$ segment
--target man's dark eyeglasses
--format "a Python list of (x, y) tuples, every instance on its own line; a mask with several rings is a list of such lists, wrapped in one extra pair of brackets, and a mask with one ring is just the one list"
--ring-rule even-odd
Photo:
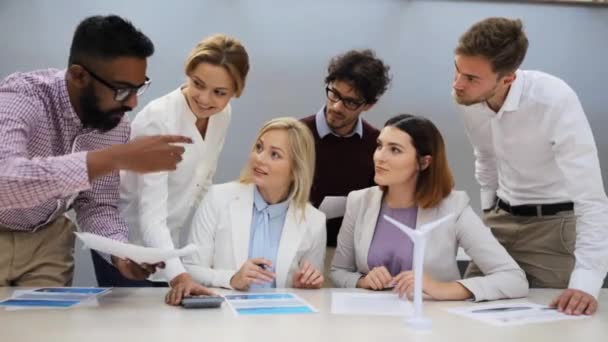
[(341, 101), (344, 106), (345, 107), (350, 110), (356, 110), (367, 102), (363, 100), (356, 100), (351, 98), (343, 97), (335, 90), (327, 86), (326, 89), (326, 96), (330, 101), (335, 103)]
[(96, 80), (110, 89), (114, 91), (114, 100), (118, 102), (122, 102), (127, 100), (131, 95), (135, 94), (138, 96), (142, 95), (148, 88), (151, 82), (147, 76), (144, 83), (138, 86), (134, 87), (119, 87), (115, 86), (102, 78), (83, 65), (79, 64), (80, 66)]

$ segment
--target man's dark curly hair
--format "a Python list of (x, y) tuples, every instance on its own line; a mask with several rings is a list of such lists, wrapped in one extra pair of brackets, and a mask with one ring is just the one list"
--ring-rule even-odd
[(345, 81), (355, 89), (363, 98), (367, 104), (375, 104), (382, 94), (386, 91), (391, 80), (389, 74), (390, 67), (384, 64), (382, 60), (376, 57), (374, 52), (368, 48), (364, 50), (352, 50), (333, 58), (328, 67), (328, 74), (325, 80), (326, 84), (336, 81)]

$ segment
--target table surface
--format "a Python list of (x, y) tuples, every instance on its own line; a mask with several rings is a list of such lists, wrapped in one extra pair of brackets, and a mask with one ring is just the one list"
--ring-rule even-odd
[[(236, 317), (225, 303), (221, 309), (185, 309), (166, 305), (163, 301), (167, 289), (157, 288), (115, 288), (108, 294), (100, 298), (97, 306), (66, 309), (41, 309), (9, 311), (0, 308), (0, 341), (72, 341), (87, 342), (102, 341), (106, 342), (123, 341), (141, 342), (154, 341), (285, 341), (375, 341), (382, 342), (405, 341), (507, 341), (511, 342), (528, 341), (558, 341), (579, 342), (608, 341), (608, 290), (603, 289), (600, 298), (600, 308), (594, 316), (580, 320), (571, 320), (506, 327), (497, 327), (449, 313), (446, 308), (476, 304), (468, 301), (439, 302), (425, 301), (425, 313), (432, 319), (433, 327), (431, 331), (416, 331), (406, 325), (402, 317), (384, 316), (331, 315), (331, 293), (339, 291), (363, 291), (350, 289), (288, 290), (280, 289), (276, 292), (293, 292), (312, 304), (319, 312), (315, 314)], [(527, 300), (546, 305), (560, 290), (532, 289)], [(16, 288), (0, 288), (0, 298), (7, 298)], [(218, 290), (225, 295), (231, 291)]]

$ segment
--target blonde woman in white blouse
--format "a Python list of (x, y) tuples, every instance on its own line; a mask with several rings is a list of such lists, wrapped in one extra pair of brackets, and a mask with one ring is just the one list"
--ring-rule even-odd
[(195, 215), (188, 242), (198, 244), (197, 252), (184, 258), (184, 263), (192, 278), (176, 282), (166, 296), (166, 303), (178, 306), (183, 296), (202, 294), (196, 288), (201, 285), (247, 291), (253, 288), (296, 288), (319, 289), (324, 282), (323, 271), (326, 243), (325, 215), (309, 203), (309, 196), (314, 174), (315, 158), (314, 140), (310, 131), (304, 124), (293, 118), (277, 118), (266, 123), (260, 130), (249, 155), (249, 160), (238, 181), (212, 186)]
[[(185, 146), (183, 159), (175, 171), (143, 175), (127, 172), (121, 175), (121, 198), (120, 209), (130, 228), (129, 236), (131, 242), (147, 246), (167, 248), (179, 247), (187, 235), (193, 213), (211, 185), (219, 155), (222, 149), (231, 117), (230, 99), (242, 95), (249, 66), (248, 53), (237, 39), (219, 34), (203, 39), (192, 51), (185, 62), (186, 83), (168, 94), (151, 102), (137, 115), (132, 124), (132, 139), (142, 135), (177, 134), (192, 137), (193, 143)], [(174, 282), (179, 278), (189, 277), (178, 258), (167, 261), (165, 270), (155, 280)]]

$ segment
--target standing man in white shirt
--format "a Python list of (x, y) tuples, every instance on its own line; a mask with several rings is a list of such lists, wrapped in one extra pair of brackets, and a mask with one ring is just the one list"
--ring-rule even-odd
[[(597, 309), (597, 297), (608, 268), (608, 201), (603, 186), (596, 146), (588, 121), (576, 94), (563, 80), (543, 72), (519, 70), (528, 48), (528, 41), (520, 21), (503, 18), (488, 18), (474, 25), (462, 35), (455, 50), (455, 73), (453, 87), (453, 98), (462, 108), (465, 127), (475, 153), (475, 176), (481, 187), (481, 200), (485, 223), (491, 228), (494, 235), (525, 271), (531, 287), (567, 288), (550, 304), (568, 314), (593, 314)], [(474, 264), (467, 271), (467, 276), (480, 272)]]

